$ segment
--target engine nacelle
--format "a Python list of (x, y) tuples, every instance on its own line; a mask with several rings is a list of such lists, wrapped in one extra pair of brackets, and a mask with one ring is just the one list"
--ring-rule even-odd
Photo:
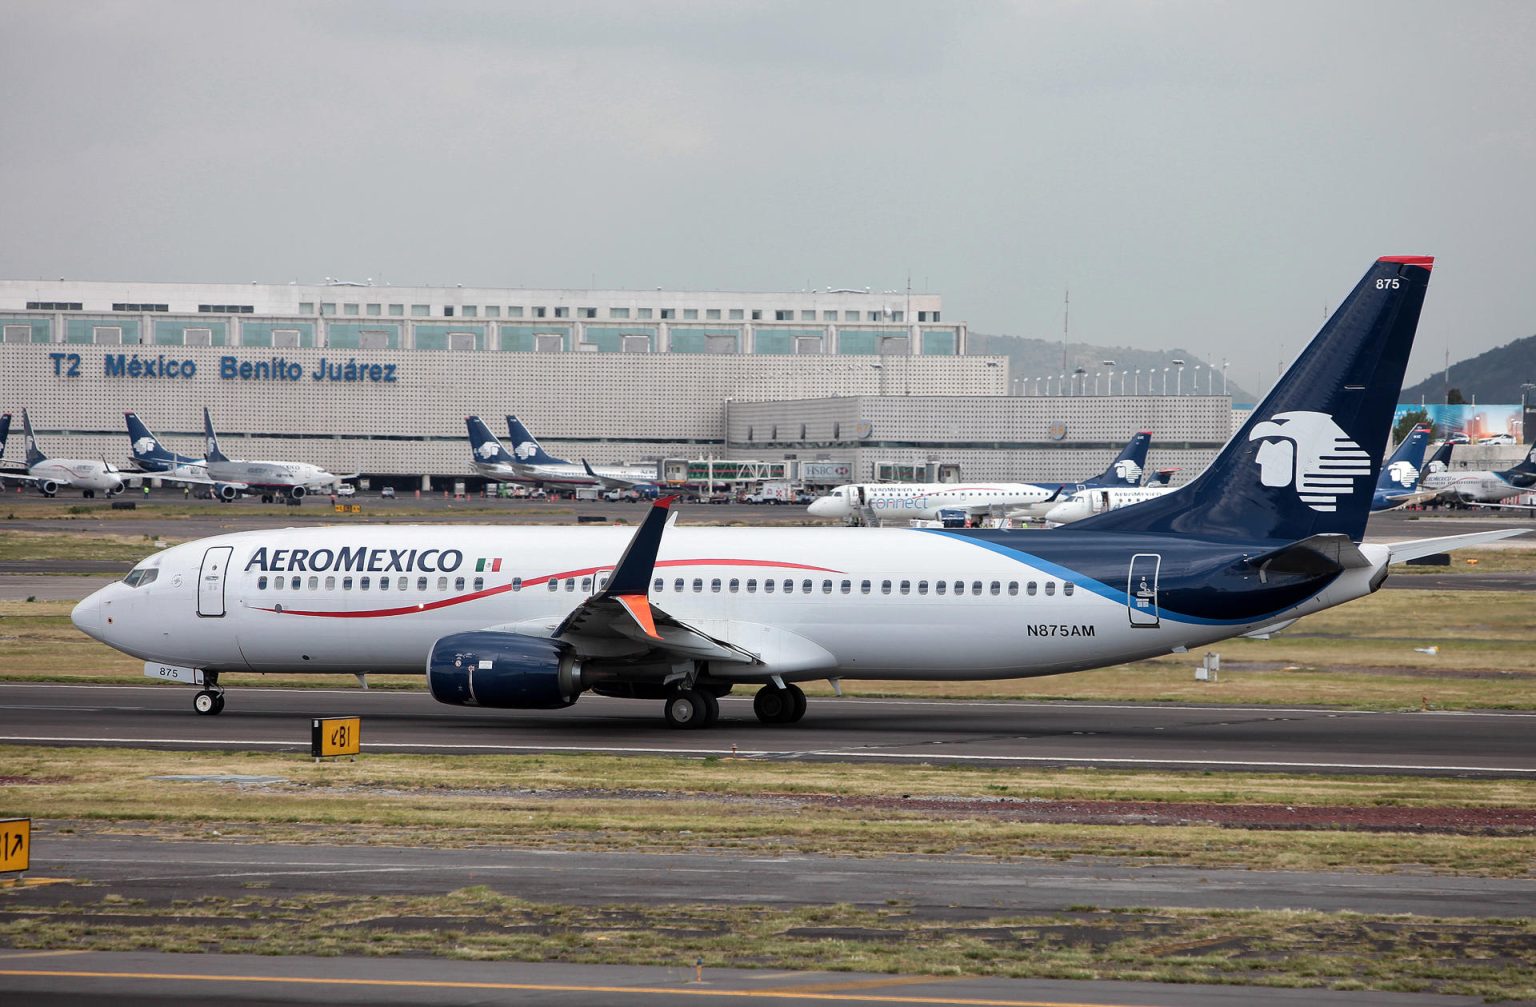
[(569, 647), (557, 641), (492, 631), (478, 631), (445, 636), (434, 643), (427, 664), (428, 684), (435, 700), (452, 705), (518, 709), (556, 709), (573, 705), (582, 690), (580, 662)]
[(220, 500), (226, 502), (230, 502), (236, 499), (239, 495), (239, 490), (234, 486), (228, 484), (216, 483), (214, 487), (214, 494)]
[(305, 496), (307, 491), (305, 487), (301, 485), (294, 485), (288, 489), (288, 495), (290, 499), (296, 500), (300, 500)]
[(58, 483), (50, 479), (45, 479), (35, 483), (36, 487), (41, 494), (45, 496), (51, 497), (55, 495), (58, 489)]

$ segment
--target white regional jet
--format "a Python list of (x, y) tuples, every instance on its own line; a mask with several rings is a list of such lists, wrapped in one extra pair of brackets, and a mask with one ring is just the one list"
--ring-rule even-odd
[[(121, 493), (125, 486), (122, 473), (117, 468), (102, 460), (48, 458), (38, 448), (27, 411), (23, 409), (22, 413), (25, 449), (26, 470), (0, 470), (0, 481), (30, 482), (43, 496), (54, 497), (60, 488), (71, 487), (81, 490), (84, 497), (94, 497), (98, 491), (110, 497)], [(6, 414), (1, 421), (8, 431), (10, 415)], [(0, 452), (4, 452), (4, 436), (0, 434)]]
[(323, 492), (336, 486), (346, 479), (355, 478), (356, 473), (340, 476), (308, 463), (279, 461), (230, 459), (220, 449), (206, 406), (203, 412), (205, 426), (206, 452), (201, 464), (207, 475), (207, 480), (175, 476), (168, 473), (155, 477), (188, 482), (207, 482), (215, 485), (222, 499), (231, 499), (236, 491), (255, 490), (260, 492), (265, 502), (281, 496), (300, 501), (308, 492)]
[(1536, 492), (1536, 446), (1532, 446), (1522, 461), (1511, 468), (1499, 471), (1479, 470), (1455, 471), (1444, 469), (1427, 473), (1423, 478), (1422, 489), (1444, 500), (1475, 505), (1492, 506), (1518, 494)]
[[(457, 526), (260, 530), (213, 537), (160, 551), (76, 606), (72, 621), (88, 635), (146, 661), (146, 675), (198, 684), (195, 708), (216, 714), (224, 702), (218, 676), (228, 671), (426, 674), (432, 696), (446, 704), (511, 709), (566, 707), (585, 692), (658, 701), (673, 727), (703, 727), (718, 717), (718, 696), (741, 684), (757, 687), (755, 713), (765, 724), (793, 723), (806, 711), (799, 681), (832, 679), (999, 679), (1071, 672), (1192, 649), (1268, 628), (1368, 595), (1382, 586), (1391, 563), (1520, 532), (1504, 530), (1389, 545), (1360, 543), (1432, 264), (1424, 256), (1380, 258), (1208, 469), (1186, 486), (1144, 505), (1089, 517), (1077, 528), (1048, 531), (798, 528), (670, 528), (669, 499), (657, 503), (639, 529)], [(1365, 464), (1335, 478), (1327, 475), (1341, 443), (1363, 447)]]
[(1047, 524), (1058, 525), (1076, 522), (1094, 515), (1138, 504), (1160, 497), (1174, 491), (1171, 487), (1150, 485), (1142, 487), (1103, 487), (1079, 490), (1057, 503), (1045, 512), (1043, 519)]

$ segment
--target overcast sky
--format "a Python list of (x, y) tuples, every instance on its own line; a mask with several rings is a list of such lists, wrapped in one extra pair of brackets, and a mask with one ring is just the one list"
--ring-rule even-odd
[(1231, 358), (1235, 380), (1262, 390), (1378, 254), (1425, 253), (1439, 256), (1408, 378), (1536, 330), (1536, 3), (1413, 2), (1133, 3), (676, 2), (406, 3), (0, 2), (1, 276), (214, 281), (354, 279), (465, 285), (783, 290), (838, 286), (930, 289), (945, 296), (946, 315), (982, 332), (1060, 338), (1063, 288), (1071, 285), (1073, 339)]

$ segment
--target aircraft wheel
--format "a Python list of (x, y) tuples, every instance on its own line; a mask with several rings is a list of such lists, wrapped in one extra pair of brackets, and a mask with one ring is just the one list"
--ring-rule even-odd
[(83, 498), (88, 498), (86, 499), (94, 498), (95, 494), (93, 490), (83, 490), (82, 493)]
[(200, 715), (216, 715), (222, 707), (221, 697), (208, 690), (201, 690), (194, 696), (194, 708)]
[(754, 712), (760, 721), (767, 724), (778, 724), (791, 723), (794, 716), (795, 704), (790, 688), (780, 689), (769, 683), (755, 694), (753, 704)]
[(700, 697), (705, 708), (705, 719), (704, 726), (712, 726), (719, 720), (720, 712), (718, 700), (713, 693), (703, 690), (698, 690), (696, 694)]
[(681, 690), (668, 697), (664, 709), (666, 721), (669, 727), (680, 729), (698, 729), (706, 726), (708, 719), (708, 711), (703, 697), (697, 692), (690, 690)]
[(214, 708), (210, 711), (214, 715), (221, 713), (225, 705), (225, 699), (224, 695), (220, 694), (215, 696)]
[(788, 723), (796, 723), (802, 719), (807, 709), (807, 700), (802, 690), (797, 685), (788, 684), (786, 689), (790, 694), (792, 705), (791, 713), (787, 720)]

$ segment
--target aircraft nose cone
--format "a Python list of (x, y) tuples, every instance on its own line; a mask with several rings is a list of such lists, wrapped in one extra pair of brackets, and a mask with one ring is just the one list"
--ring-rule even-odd
[(71, 612), (71, 619), (76, 628), (94, 639), (103, 640), (103, 626), (102, 607), (100, 598), (101, 590), (93, 593), (78, 603)]
[(843, 515), (843, 509), (839, 501), (831, 497), (824, 497), (814, 500), (808, 507), (808, 513), (813, 516), (822, 517), (837, 517)]

